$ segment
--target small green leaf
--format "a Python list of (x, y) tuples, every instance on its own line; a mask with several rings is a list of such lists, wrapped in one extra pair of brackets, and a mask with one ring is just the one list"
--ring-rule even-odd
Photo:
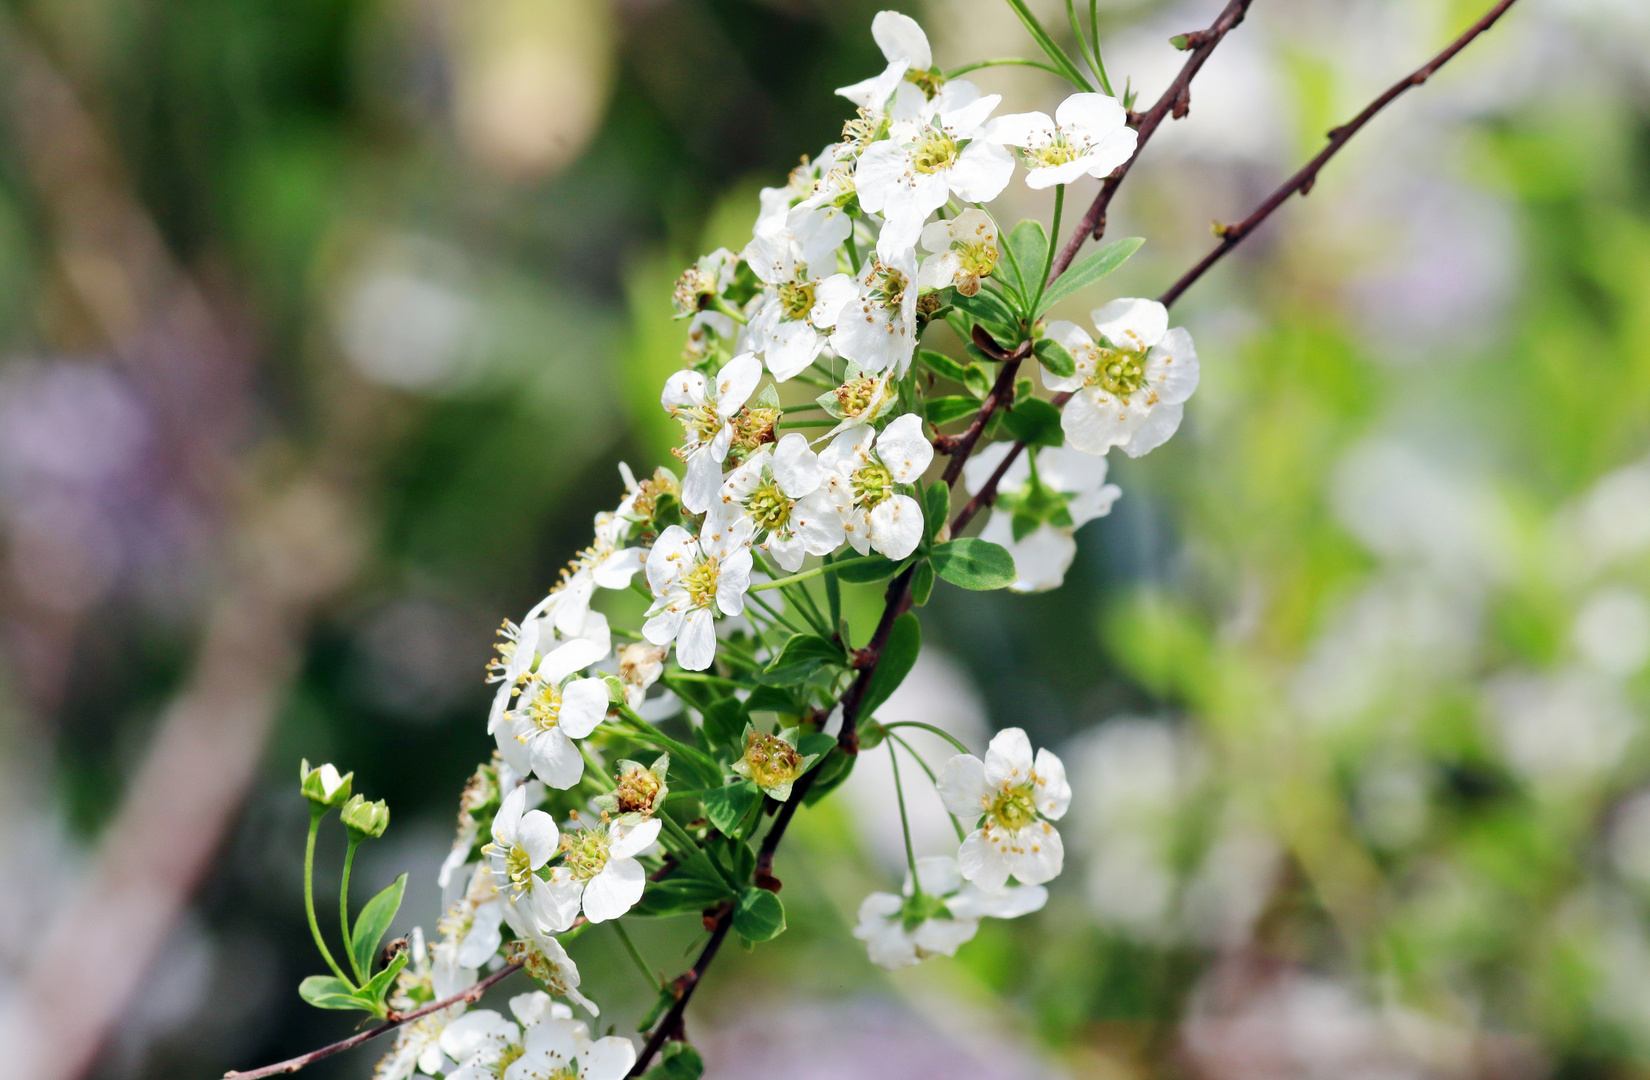
[(891, 629), (859, 709), (859, 716), (868, 718), (874, 716), (876, 710), (897, 688), (912, 668), (921, 649), (921, 632), (919, 620), (913, 613), (907, 612), (897, 619)]
[(1012, 229), (1007, 241), (1014, 255), (1013, 263), (1017, 263), (1020, 279), (1020, 291), (1028, 303), (1036, 296), (1048, 247), (1048, 236), (1040, 222), (1027, 219), (1020, 222)]
[(1094, 283), (1115, 270), (1144, 243), (1143, 238), (1126, 238), (1106, 245), (1068, 268), (1047, 290), (1039, 304), (1039, 315), (1061, 300)]
[(803, 682), (824, 664), (845, 665), (846, 659), (840, 646), (825, 638), (812, 634), (796, 634), (787, 640), (779, 653), (758, 677), (763, 684), (778, 686), (790, 686)]
[(752, 782), (745, 780), (704, 792), (700, 797), (712, 825), (725, 835), (735, 836), (740, 825), (750, 810), (760, 799), (760, 792)]
[(797, 744), (797, 752), (805, 758), (812, 756), (822, 756), (828, 754), (837, 744), (836, 737), (819, 732), (813, 732), (800, 737)]
[[(744, 711), (751, 713), (767, 711), (792, 716), (801, 716), (806, 710), (806, 705), (797, 694), (786, 688), (762, 685), (753, 689), (744, 704)], [(741, 736), (743, 731), (743, 720), (738, 731)]]
[(844, 564), (836, 573), (841, 582), (861, 584), (886, 580), (896, 573), (900, 564), (879, 555)]
[(983, 289), (971, 298), (958, 294), (953, 302), (960, 309), (988, 328), (994, 323), (1009, 329), (1008, 337), (1013, 335), (1012, 328), (1019, 324), (1019, 316), (1006, 299), (989, 289)]
[(701, 729), (712, 746), (736, 748), (742, 743), (746, 722), (747, 706), (735, 698), (729, 697), (717, 701), (701, 710), (703, 721)]
[(1045, 337), (1036, 341), (1033, 350), (1037, 359), (1049, 374), (1063, 378), (1072, 376), (1075, 372), (1075, 360), (1067, 349), (1058, 341)]
[(303, 1000), (314, 1007), (325, 1009), (369, 1011), (355, 995), (355, 989), (335, 976), (316, 976), (306, 977), (299, 985), (298, 991)]
[(734, 911), (733, 927), (745, 940), (755, 943), (773, 939), (786, 929), (784, 909), (779, 897), (771, 892), (753, 887), (746, 887), (740, 894)]
[(925, 405), (925, 414), (929, 422), (937, 427), (974, 414), (980, 408), (977, 398), (961, 395), (952, 395), (929, 398)]
[(958, 586), (973, 590), (990, 590), (1002, 588), (1013, 583), (1017, 577), (1013, 559), (1009, 552), (1002, 546), (976, 538), (965, 538), (934, 546), (930, 556), (938, 576)]
[(950, 515), (950, 487), (942, 481), (936, 481), (925, 488), (922, 493), (922, 503), (924, 519), (924, 543), (931, 542), (940, 529), (947, 523)]
[(699, 1053), (687, 1043), (676, 1041), (666, 1043), (660, 1054), (660, 1062), (643, 1074), (643, 1080), (700, 1080), (704, 1071), (704, 1063)]
[[(649, 1031), (676, 1001), (676, 994), (673, 987), (667, 986), (660, 990), (658, 996), (645, 1014), (638, 1020), (636, 1029), (639, 1033)], [(652, 1077), (663, 1067), (656, 1066), (645, 1074), (643, 1078)]]
[(943, 354), (930, 350), (919, 350), (916, 355), (918, 360), (936, 374), (942, 377), (962, 382), (962, 364), (955, 360)]
[(926, 604), (931, 595), (936, 578), (932, 565), (929, 561), (924, 560), (917, 565), (912, 578), (911, 591), (913, 604), (920, 607)]
[(388, 964), (365, 984), (357, 994), (358, 998), (372, 1003), (375, 1011), (381, 1011), (397, 975), (408, 962), (408, 953), (403, 950), (396, 954)]
[(707, 876), (701, 876), (684, 873), (685, 867), (680, 867), (670, 878), (648, 884), (641, 900), (629, 913), (642, 917), (663, 917), (700, 912), (717, 904), (732, 894), (727, 884), (719, 875), (711, 876), (707, 858), (706, 863)]
[(995, 381), (994, 377), (988, 370), (978, 363), (968, 365), (964, 373), (964, 385), (976, 398), (983, 399), (990, 391)]
[(352, 955), (361, 973), (368, 973), (380, 941), (387, 930), (401, 904), (408, 874), (403, 873), (392, 883), (366, 903), (356, 921), (352, 933)]
[[(817, 768), (816, 777), (804, 797), (804, 805), (812, 807), (846, 781), (857, 760), (857, 756), (847, 754), (838, 749), (834, 749)], [(866, 748), (862, 741), (861, 748)]]
[(1005, 414), (1003, 422), (1016, 439), (1031, 446), (1060, 446), (1064, 441), (1060, 411), (1047, 401), (1036, 398), (1027, 398), (1017, 404)]

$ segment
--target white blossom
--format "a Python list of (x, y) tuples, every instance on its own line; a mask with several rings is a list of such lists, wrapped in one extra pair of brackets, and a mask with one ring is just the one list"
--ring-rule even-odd
[(458, 1068), (447, 1074), (447, 1080), (498, 1080), (525, 1053), (525, 1041), (536, 1026), (551, 1020), (572, 1020), (573, 1014), (570, 1006), (554, 1001), (542, 990), (513, 996), (508, 1003), (515, 1022), (494, 1011), (486, 1009), (474, 1010), (448, 1026), (442, 1033), (440, 1043), (445, 1054), (458, 1064)]
[[(528, 974), (546, 988), (550, 994), (567, 998), (577, 1004), (592, 1016), (600, 1015), (598, 1007), (578, 990), (582, 975), (559, 941), (548, 933), (532, 932), (523, 935), (519, 940), (519, 952), (516, 957), (521, 960)], [(556, 1017), (552, 1016), (548, 1022), (554, 1022)]]
[[(517, 695), (533, 680), (560, 684), (570, 675), (604, 661), (611, 653), (611, 630), (604, 614), (586, 611), (579, 620), (580, 632), (564, 636), (557, 628), (559, 610), (567, 595), (560, 587), (529, 611), (520, 628), (507, 621), (500, 633), (506, 640), (498, 646), (500, 657), (492, 666), (491, 680), (501, 683), (490, 708), (488, 732), (501, 740), (506, 738), (507, 718)], [(516, 770), (525, 776), (529, 769), (524, 764)], [(522, 762), (519, 756), (506, 759)]]
[(661, 829), (661, 822), (655, 817), (635, 823), (604, 821), (593, 826), (571, 829), (561, 837), (563, 864), (553, 876), (549, 887), (555, 892), (559, 909), (577, 911), (581, 904), (585, 917), (592, 923), (607, 921), (622, 916), (641, 899), (646, 883), (646, 872), (636, 857), (652, 847)]
[(928, 216), (954, 195), (963, 202), (987, 202), (999, 195), (1012, 175), (1013, 159), (1009, 152), (989, 135), (984, 126), (1001, 95), (981, 96), (973, 84), (960, 80), (948, 83), (908, 121), (896, 116), (887, 139), (873, 142), (861, 154), (854, 174), (861, 208), (885, 218), (876, 251), (886, 261), (912, 249)]
[(525, 1054), (505, 1071), (503, 1080), (623, 1080), (634, 1064), (637, 1056), (635, 1046), (629, 1039), (619, 1036), (609, 1036), (593, 1041), (585, 1024), (568, 1018), (552, 1018), (534, 1026), (525, 1037)]
[(896, 418), (879, 435), (869, 426), (854, 427), (837, 435), (819, 457), (829, 474), (825, 482), (842, 517), (846, 537), (860, 555), (874, 550), (891, 559), (904, 559), (920, 544), (923, 532), (922, 508), (915, 498), (894, 490), (895, 484), (910, 484), (919, 478), (931, 462), (934, 450), (922, 431), (922, 419), (912, 412)]
[(753, 561), (749, 546), (748, 524), (742, 521), (724, 527), (707, 520), (699, 538), (677, 525), (668, 526), (655, 543), (646, 563), (647, 578), (655, 599), (642, 630), (645, 639), (658, 646), (676, 642), (678, 661), (685, 670), (696, 671), (709, 667), (715, 653), (715, 611), (731, 616), (742, 614)]
[(749, 534), (757, 546), (770, 553), (782, 568), (791, 572), (799, 570), (806, 555), (823, 555), (838, 549), (844, 538), (842, 522), (825, 482), (825, 470), (804, 436), (792, 431), (773, 446), (762, 446), (725, 479), (718, 500), (708, 512), (718, 527)]
[[(421, 1002), (445, 1000), (473, 986), (477, 979), (477, 970), (457, 965), (453, 943), (444, 939), (433, 952), (427, 950), (422, 930), (415, 927), (410, 936), (409, 962), (397, 976), (397, 989), (389, 1001), (392, 1007), (402, 1010), (416, 1008)], [(395, 1043), (375, 1069), (374, 1080), (404, 1080), (418, 1071), (430, 1077), (440, 1076), (447, 1062), (439, 1040), (445, 1028), (465, 1014), (466, 1004), (461, 1001), (428, 1014), (397, 1029)]]
[(855, 937), (866, 942), (871, 962), (893, 971), (934, 955), (954, 956), (958, 948), (975, 936), (981, 917), (1013, 918), (1042, 909), (1048, 896), (1042, 885), (1015, 885), (987, 891), (963, 879), (956, 859), (947, 855), (916, 859), (916, 880), (923, 896), (918, 897), (908, 872), (901, 895), (879, 892), (868, 895), (859, 908)]
[(1199, 362), (1190, 336), (1183, 328), (1168, 329), (1165, 306), (1147, 299), (1118, 299), (1091, 313), (1102, 340), (1098, 344), (1073, 323), (1058, 321), (1048, 324), (1047, 335), (1063, 344), (1076, 360), (1076, 372), (1067, 378), (1044, 374), (1044, 385), (1053, 391), (1073, 393), (1062, 414), (1062, 426), (1071, 445), (1090, 454), (1104, 454), (1111, 446), (1119, 446), (1132, 457), (1138, 457), (1164, 443), (1180, 426), (1184, 403), (1198, 386)]
[(757, 386), (763, 366), (751, 353), (742, 353), (726, 363), (712, 383), (696, 370), (682, 370), (673, 374), (666, 382), (660, 401), (667, 412), (684, 425), (685, 443), (674, 451), (687, 464), (682, 489), (682, 505), (692, 513), (703, 513), (709, 506), (721, 479), (721, 463), (725, 460), (734, 436), (733, 420)]
[(584, 760), (576, 740), (587, 738), (604, 719), (610, 703), (605, 680), (593, 676), (559, 682), (537, 674), (527, 681), (496, 737), (501, 755), (518, 773), (532, 772), (552, 788), (563, 790), (573, 787), (583, 776)]
[(1126, 109), (1113, 97), (1098, 93), (1078, 93), (1067, 97), (1057, 108), (1054, 119), (1041, 112), (1004, 115), (991, 121), (987, 137), (1004, 144), (1022, 148), (1028, 186), (1036, 190), (1071, 182), (1086, 174), (1099, 179), (1108, 175), (1134, 155), (1138, 134), (1127, 125)]
[(559, 850), (559, 831), (550, 815), (541, 810), (526, 810), (526, 787), (518, 787), (505, 797), (492, 825), (492, 841), (482, 848), (482, 854), (505, 903), (504, 918), (520, 936), (560, 932), (570, 927), (577, 911), (568, 912), (560, 903), (561, 897), (537, 873)]
[(668, 648), (644, 641), (630, 643), (621, 648), (618, 655), (619, 677), (625, 686), (626, 704), (633, 709), (641, 707), (648, 690), (662, 676)]
[(917, 300), (915, 251), (908, 249), (886, 259), (878, 255), (868, 259), (857, 277), (839, 274), (822, 282), (819, 289), (832, 330), (829, 342), (836, 353), (871, 374), (891, 369), (896, 376), (904, 374), (911, 362), (917, 338)]
[[(763, 359), (776, 381), (784, 382), (811, 365), (825, 347), (828, 329), (836, 324), (838, 312), (854, 295), (843, 283), (824, 290), (819, 267), (835, 272), (834, 254), (827, 263), (810, 264), (800, 257), (794, 240), (788, 232), (757, 235), (746, 248), (746, 257), (756, 275), (770, 288), (750, 322), (751, 346)], [(843, 229), (838, 244), (849, 234)], [(830, 273), (822, 276), (847, 278)], [(844, 225), (852, 224), (843, 216)]]
[(1063, 862), (1062, 838), (1050, 823), (1064, 816), (1072, 795), (1061, 760), (1046, 749), (1038, 750), (1034, 761), (1029, 741), (1023, 729), (1009, 728), (998, 733), (990, 743), (984, 762), (972, 755), (956, 755), (949, 760), (939, 776), (938, 791), (948, 811), (965, 822), (979, 821), (979, 826), (965, 838), (957, 854), (962, 876), (988, 891), (1000, 889), (1011, 875), (1023, 884), (1041, 884), (1059, 875)]
[(923, 248), (931, 253), (922, 263), (918, 275), (919, 291), (935, 290), (955, 286), (963, 296), (974, 296), (979, 292), (981, 279), (991, 274), (1000, 258), (997, 225), (985, 211), (972, 207), (954, 218), (935, 221), (922, 230), (920, 241)]
[(872, 22), (872, 35), (888, 63), (884, 71), (878, 75), (847, 87), (840, 88), (835, 92), (863, 109), (875, 112), (883, 109), (909, 72), (918, 73), (931, 71), (933, 64), (931, 48), (925, 33), (915, 20), (899, 12), (884, 10), (875, 15)]
[[(998, 498), (980, 538), (1003, 546), (1012, 554), (1018, 576), (1010, 588), (1021, 593), (1058, 588), (1076, 553), (1075, 531), (1092, 519), (1108, 514), (1122, 489), (1106, 482), (1108, 460), (1065, 447), (1044, 447), (1036, 453), (1036, 475), (1033, 479), (1030, 456), (1022, 452), (1004, 473), (997, 486)], [(975, 453), (964, 466), (963, 479), (968, 493), (977, 495), (1011, 450), (1009, 443), (999, 441)]]

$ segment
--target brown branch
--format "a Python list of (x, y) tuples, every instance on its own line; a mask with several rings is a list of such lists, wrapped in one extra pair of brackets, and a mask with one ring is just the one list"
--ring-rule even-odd
[(260, 1078), (296, 1072), (319, 1060), (352, 1048), (427, 1015), (461, 1002), (469, 1004), (479, 999), (485, 990), (521, 968), (522, 964), (517, 962), (508, 964), (460, 993), (404, 1014), (392, 1014), (387, 1022), (340, 1041), (285, 1061), (244, 1072), (230, 1071), (225, 1074), (225, 1080), (256, 1080)]
[(1209, 56), (1227, 34), (1242, 22), (1253, 0), (1231, 0), (1208, 29), (1183, 35), (1190, 54), (1178, 75), (1154, 105), (1144, 114), (1130, 114), (1130, 122), (1138, 131), (1136, 148), (1130, 158), (1103, 181), (1099, 192), (1051, 267), (1050, 282), (1068, 267), (1087, 238), (1099, 240), (1105, 232), (1107, 210), (1113, 197), (1147, 143), (1166, 117), (1183, 118), (1188, 112), (1190, 101), (1190, 84)]
[(1390, 87), (1347, 123), (1330, 131), (1327, 145), (1248, 216), (1237, 224), (1217, 227), (1221, 241), (1158, 299), (1166, 306), (1171, 305), (1210, 268), (1243, 240), (1294, 194), (1307, 195), (1314, 185), (1321, 168), (1382, 109), (1411, 88), (1422, 85), (1441, 67), (1499, 20), (1516, 0), (1501, 0), (1494, 7), (1430, 61)]

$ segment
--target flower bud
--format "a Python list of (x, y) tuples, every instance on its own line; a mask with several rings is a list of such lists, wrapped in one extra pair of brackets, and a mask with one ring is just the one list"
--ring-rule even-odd
[(301, 793), (317, 807), (335, 808), (343, 805), (350, 798), (353, 772), (341, 775), (333, 764), (326, 763), (312, 770), (306, 758), (301, 764), (300, 771)]
[(389, 810), (385, 801), (367, 802), (360, 794), (351, 797), (344, 806), (341, 815), (343, 823), (354, 833), (360, 834), (360, 838), (376, 838), (381, 836), (387, 828), (389, 821)]

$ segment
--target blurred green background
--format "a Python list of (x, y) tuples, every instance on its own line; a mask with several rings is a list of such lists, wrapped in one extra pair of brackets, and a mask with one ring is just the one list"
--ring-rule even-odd
[[(303, 1007), (292, 988), (318, 967), (302, 921), (298, 757), (335, 761), (396, 816), (355, 874), (363, 891), (412, 870), (403, 923), (433, 926), (458, 791), (488, 746), (482, 671), (498, 621), (526, 610), (618, 493), (617, 461), (651, 468), (673, 441), (656, 394), (681, 353), (668, 284), (696, 253), (747, 238), (758, 189), (834, 138), (849, 108), (830, 91), (881, 69), (859, 0), (7, 0), (0, 26), (0, 1045), (31, 1032), (61, 1051), (43, 1076), (206, 1077), (284, 1057), (347, 1034), (348, 1019)], [(860, 896), (897, 885), (902, 863), (885, 755), (800, 823), (780, 862), (792, 929), (771, 947), (725, 955), (689, 1019), (715, 1077), (1632, 1077), (1650, 1070), (1650, 168), (1650, 9), (1629, 0), (1523, 0), (1491, 35), (1392, 110), (1175, 310), (1197, 339), (1205, 373), (1180, 437), (1142, 461), (1112, 461), (1124, 498), (1088, 528), (1064, 590), (1037, 596), (939, 594), (922, 615), (930, 653), (885, 712), (946, 724), (974, 745), (1011, 723), (1064, 755), (1074, 781), (1065, 873), (1041, 915), (986, 927), (961, 956), (887, 976), (847, 934)], [(1190, 114), (1154, 141), (1111, 214), (1111, 235), (1148, 238), (1106, 295), (1155, 295), (1316, 146), (1325, 131), (1479, 15), (1477, 0), (1260, 0), (1196, 82)], [(1166, 38), (1208, 23), (1221, 4), (1106, 1), (1101, 10), (1106, 66), (1151, 101), (1181, 62)], [(1006, 3), (935, 0), (917, 8), (942, 66), (1032, 51)], [(651, 995), (609, 934), (590, 932), (572, 950), (607, 1022), (629, 1032)], [(1011, 110), (1052, 109), (1062, 90), (1042, 72), (997, 68), (975, 76)], [(640, 944), (660, 971), (677, 972), (697, 930), (690, 918), (647, 924)], [(918, 796), (917, 836), (940, 853), (948, 833), (936, 801)], [(316, 1066), (316, 1078), (370, 1076), (370, 1048)], [(1016, 182), (1004, 205), (1031, 215), (1047, 205)], [(1062, 4), (1033, 5), (1061, 35)]]

